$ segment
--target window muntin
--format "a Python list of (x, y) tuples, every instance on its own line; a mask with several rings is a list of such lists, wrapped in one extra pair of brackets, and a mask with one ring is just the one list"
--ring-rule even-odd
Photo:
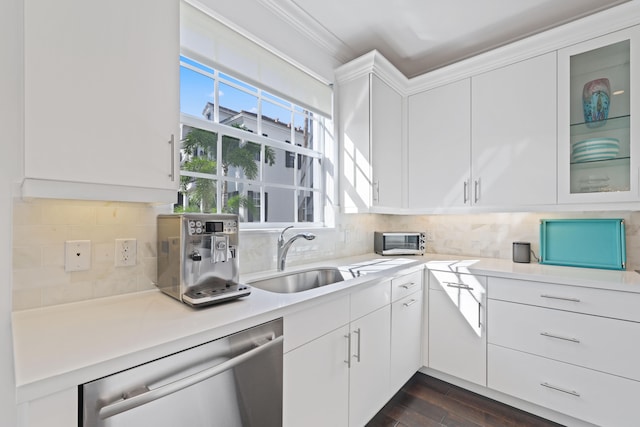
[(212, 212), (235, 212), (243, 223), (307, 223), (322, 224), (324, 194), (321, 144), (316, 144), (313, 137), (315, 128), (323, 125), (323, 119), (292, 103), (216, 70), (203, 66), (185, 57), (181, 57), (181, 87), (186, 86), (185, 97), (193, 95), (196, 100), (203, 103), (202, 108), (188, 107), (190, 101), (181, 99), (182, 142), (181, 151), (181, 184), (178, 210)]

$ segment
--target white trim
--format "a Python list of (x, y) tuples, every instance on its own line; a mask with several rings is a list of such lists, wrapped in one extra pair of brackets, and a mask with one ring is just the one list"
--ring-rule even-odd
[(452, 82), (476, 75), (557, 50), (594, 38), (624, 29), (634, 25), (640, 24), (640, 1), (631, 1), (626, 3), (580, 19), (512, 43), (415, 77), (409, 80), (408, 96)]
[(407, 95), (409, 80), (388, 60), (377, 50), (373, 50), (336, 69), (335, 72), (336, 81), (339, 85), (371, 73), (373, 73), (403, 96)]
[(99, 194), (100, 200), (109, 201), (140, 202), (155, 203), (175, 203), (177, 199), (177, 195), (178, 189), (165, 189), (92, 183), (74, 182), (65, 181), (27, 178), (22, 182), (22, 197), (26, 199), (33, 198), (43, 198), (89, 200), (96, 200), (96, 195)]
[(293, 0), (257, 0), (285, 21), (289, 25), (310, 39), (317, 45), (330, 54), (337, 60), (342, 63), (349, 61), (350, 57), (340, 52), (352, 52), (348, 45), (347, 45), (300, 7)]

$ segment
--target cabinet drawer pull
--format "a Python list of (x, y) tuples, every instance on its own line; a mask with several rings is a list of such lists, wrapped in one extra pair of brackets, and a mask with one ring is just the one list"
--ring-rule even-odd
[(551, 334), (547, 332), (541, 332), (540, 335), (552, 338), (568, 341), (576, 343), (580, 343), (580, 340), (575, 338), (559, 336), (557, 335)]
[(408, 307), (416, 303), (418, 301), (415, 299), (411, 299), (410, 301), (403, 304), (404, 307)]
[(566, 301), (577, 302), (581, 302), (580, 299), (576, 298), (568, 297), (562, 297), (545, 294), (541, 294), (540, 297), (544, 298), (560, 300)]
[(414, 282), (409, 282), (411, 283), (407, 283), (400, 286), (401, 287), (407, 290), (412, 288), (418, 285), (418, 283)]
[(576, 391), (563, 388), (549, 384), (549, 383), (544, 382), (539, 384), (542, 386), (558, 391), (568, 394), (578, 397), (580, 397), (580, 394)]
[(343, 337), (347, 339), (347, 357), (344, 361), (348, 366), (349, 369), (351, 366), (351, 338), (350, 334), (347, 334)]
[(467, 285), (453, 282), (442, 282), (448, 287), (460, 289), (470, 290), (474, 290), (474, 288)]
[(358, 362), (360, 362), (361, 341), (361, 335), (360, 328), (359, 328), (352, 332), (355, 334), (357, 334), (358, 339), (357, 340), (357, 354), (352, 355), (356, 358), (357, 363)]

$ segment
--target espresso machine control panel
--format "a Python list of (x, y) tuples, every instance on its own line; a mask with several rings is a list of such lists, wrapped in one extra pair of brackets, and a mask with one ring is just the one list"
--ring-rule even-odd
[(231, 214), (176, 214), (174, 215), (159, 215), (158, 220), (158, 288), (167, 294), (194, 307), (208, 305), (246, 296), (250, 294), (252, 288), (238, 282), (239, 274), (238, 245), (238, 216)]
[(198, 219), (188, 219), (188, 224), (187, 222), (189, 236), (217, 233), (232, 233), (237, 234), (238, 230), (238, 225), (236, 220), (216, 221), (209, 221)]

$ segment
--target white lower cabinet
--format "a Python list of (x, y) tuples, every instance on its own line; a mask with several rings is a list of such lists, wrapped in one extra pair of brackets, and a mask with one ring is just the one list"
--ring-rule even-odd
[[(362, 426), (368, 422), (389, 398), (389, 389), (391, 316), (390, 312), (391, 282), (386, 280), (344, 297), (285, 317), (285, 342), (283, 395), (283, 425), (292, 427), (302, 426)], [(334, 325), (337, 319), (342, 319), (346, 308), (350, 321), (327, 333), (321, 330), (324, 325)], [(287, 341), (304, 344), (287, 352)], [(319, 332), (324, 335), (311, 337)]]
[(493, 389), (596, 425), (624, 426), (637, 424), (636, 396), (640, 395), (640, 370), (637, 363), (637, 344), (640, 340), (640, 324), (636, 310), (630, 310), (630, 303), (637, 303), (640, 295), (636, 294), (530, 281), (490, 277), (488, 354), (488, 387)]
[(65, 427), (78, 425), (78, 390), (74, 387), (38, 399), (23, 403), (18, 406), (18, 427)]
[(422, 350), (423, 288), (423, 280), (424, 270), (420, 270), (392, 280), (391, 331), (391, 359), (390, 382), (390, 395), (392, 395), (422, 367)]
[[(375, 282), (349, 295), (285, 316), (283, 425), (287, 427), (310, 426), (363, 426), (380, 410), (393, 395), (421, 366), (422, 280), (422, 270), (396, 279)], [(392, 303), (392, 290), (397, 299)]]
[(428, 322), (429, 328), (428, 335), (429, 347), (428, 364), (430, 368), (486, 387), (487, 338), (485, 321), (486, 293), (486, 277), (468, 274), (462, 274), (449, 271), (429, 271)]
[(400, 389), (422, 365), (421, 348), (423, 300), (423, 291), (419, 291), (392, 303), (391, 310), (391, 359), (390, 388), (392, 393)]
[(385, 306), (351, 323), (351, 360), (349, 396), (349, 426), (363, 426), (382, 408), (389, 398), (390, 346), (390, 305)]
[(488, 354), (489, 362), (488, 387), (527, 401), (600, 426), (628, 426), (637, 425), (638, 412), (637, 407), (637, 398), (640, 394), (640, 382), (561, 362), (495, 345), (489, 343)]
[(283, 400), (283, 425), (292, 427), (297, 426), (346, 426), (349, 415), (349, 367), (345, 362), (349, 356), (348, 352), (349, 327), (346, 325), (323, 336), (284, 355)]

